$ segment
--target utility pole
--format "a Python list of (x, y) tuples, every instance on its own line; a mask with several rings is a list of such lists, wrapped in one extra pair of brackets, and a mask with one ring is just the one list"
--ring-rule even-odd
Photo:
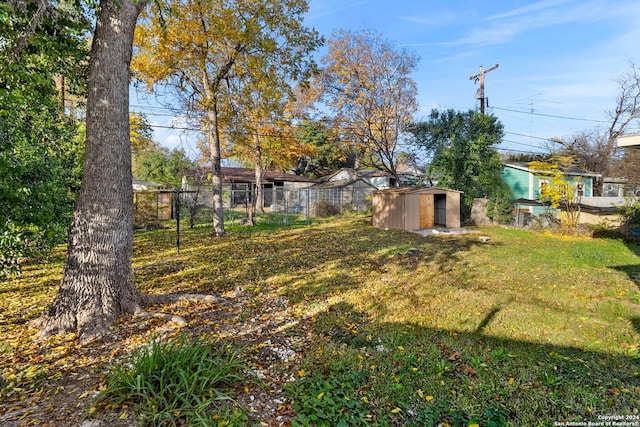
[(480, 72), (474, 75), (470, 76), (470, 80), (474, 80), (476, 83), (480, 82), (480, 86), (478, 90), (476, 95), (476, 99), (478, 99), (480, 103), (480, 111), (483, 115), (485, 112), (485, 106), (488, 106), (488, 99), (484, 95), (484, 86), (485, 74), (499, 67), (499, 64), (495, 64), (494, 66), (484, 71), (481, 64), (480, 67)]

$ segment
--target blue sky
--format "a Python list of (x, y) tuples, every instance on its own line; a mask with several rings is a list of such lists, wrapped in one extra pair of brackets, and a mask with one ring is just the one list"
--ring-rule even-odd
[[(489, 112), (497, 116), (505, 127), (506, 134), (502, 149), (526, 152), (544, 151), (546, 139), (553, 137), (568, 137), (578, 132), (607, 125), (607, 111), (614, 109), (618, 88), (614, 80), (630, 69), (629, 60), (640, 66), (640, 2), (633, 0), (605, 1), (601, 0), (482, 1), (386, 0), (310, 0), (310, 9), (305, 18), (306, 25), (314, 27), (327, 38), (337, 29), (352, 30), (375, 29), (399, 47), (411, 50), (421, 58), (413, 77), (417, 84), (420, 110), (415, 119), (425, 119), (433, 108), (463, 110), (474, 109), (478, 105), (475, 98), (478, 87), (469, 77), (479, 72), (481, 64), (486, 70), (499, 62), (499, 68), (486, 74), (485, 95), (489, 100)], [(157, 131), (158, 140), (171, 147), (180, 146), (189, 152), (194, 150), (190, 139), (178, 131)], [(150, 117), (155, 122), (166, 125), (167, 117)], [(132, 97), (133, 110), (146, 110), (134, 106), (145, 104)]]

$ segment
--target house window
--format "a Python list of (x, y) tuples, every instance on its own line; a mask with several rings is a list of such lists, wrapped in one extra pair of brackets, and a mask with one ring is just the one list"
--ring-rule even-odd
[(562, 198), (566, 198), (569, 193), (569, 186), (567, 183), (563, 183), (559, 185), (558, 190), (558, 191)]
[(545, 180), (540, 180), (538, 186), (538, 188), (539, 192), (538, 197), (541, 197), (548, 192), (549, 187), (549, 182)]

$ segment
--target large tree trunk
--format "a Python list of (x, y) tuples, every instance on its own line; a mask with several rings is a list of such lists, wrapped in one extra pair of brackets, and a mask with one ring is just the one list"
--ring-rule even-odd
[(224, 208), (222, 196), (222, 186), (221, 153), (219, 127), (217, 106), (214, 101), (208, 112), (208, 117), (210, 128), (208, 135), (208, 140), (210, 152), (210, 158), (212, 166), (213, 207), (213, 223), (214, 235), (218, 237), (225, 235), (224, 222)]
[(42, 338), (58, 333), (77, 332), (81, 341), (86, 341), (105, 333), (118, 316), (141, 310), (143, 297), (134, 286), (131, 268), (133, 237), (133, 203), (129, 114), (129, 68), (132, 52), (133, 35), (137, 18), (146, 0), (102, 0), (93, 40), (90, 64), (86, 126), (86, 149), (83, 182), (69, 231), (68, 250), (60, 289), (53, 303), (37, 323)]

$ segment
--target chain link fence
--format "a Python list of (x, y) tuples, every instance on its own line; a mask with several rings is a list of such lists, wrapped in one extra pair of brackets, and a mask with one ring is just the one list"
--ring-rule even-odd
[[(281, 187), (268, 188), (263, 192), (264, 201), (263, 212), (255, 211), (257, 223), (286, 224), (303, 221), (309, 223), (311, 217), (324, 217), (342, 214), (370, 212), (372, 187), (351, 186), (349, 187), (286, 189)], [(136, 191), (134, 195), (134, 223), (137, 228), (157, 228), (178, 217), (187, 222), (184, 226), (192, 227), (201, 223), (211, 223), (213, 202), (212, 192), (210, 188), (202, 187), (197, 190), (158, 190)], [(223, 194), (223, 201), (225, 212), (225, 221), (230, 221), (232, 225), (241, 224), (249, 215), (251, 205), (256, 198), (254, 186), (247, 184), (226, 190)]]

